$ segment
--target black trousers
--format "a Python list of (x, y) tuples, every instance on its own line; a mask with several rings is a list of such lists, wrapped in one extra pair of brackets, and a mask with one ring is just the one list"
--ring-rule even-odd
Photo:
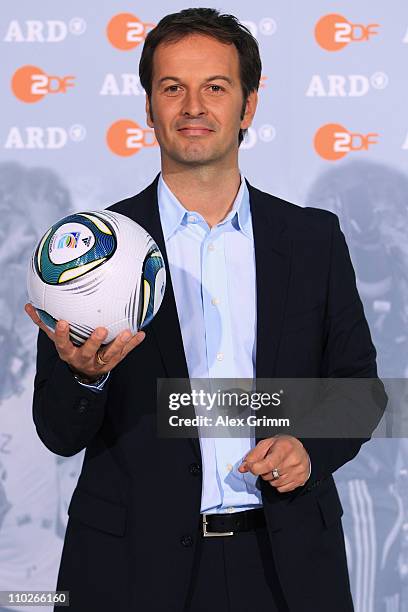
[(189, 591), (184, 612), (290, 612), (285, 602), (276, 571), (266, 527), (260, 527), (247, 532), (237, 533), (231, 536), (199, 538), (197, 545)]

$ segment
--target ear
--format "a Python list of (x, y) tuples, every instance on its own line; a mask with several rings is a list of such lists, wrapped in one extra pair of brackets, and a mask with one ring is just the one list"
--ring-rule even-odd
[(256, 111), (258, 100), (258, 91), (252, 91), (248, 96), (246, 104), (245, 113), (240, 125), (241, 129), (247, 129), (251, 124)]
[(146, 113), (146, 121), (148, 126), (152, 128), (154, 127), (154, 125), (152, 117), (150, 101), (148, 96), (146, 95), (145, 109)]

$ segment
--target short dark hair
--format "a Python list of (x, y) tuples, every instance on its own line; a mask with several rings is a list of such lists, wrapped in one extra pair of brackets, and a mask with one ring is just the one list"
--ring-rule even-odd
[[(239, 54), (240, 72), (240, 78), (243, 94), (243, 104), (241, 112), (241, 119), (244, 115), (247, 99), (250, 93), (258, 90), (261, 76), (262, 66), (259, 51), (258, 43), (247, 27), (240, 23), (234, 15), (222, 14), (214, 8), (189, 8), (167, 15), (160, 20), (156, 27), (147, 34), (140, 59), (139, 68), (140, 81), (151, 103), (154, 51), (161, 42), (175, 42), (191, 34), (200, 34), (209, 36), (227, 44), (234, 44)], [(240, 145), (247, 130), (239, 129), (238, 144)]]

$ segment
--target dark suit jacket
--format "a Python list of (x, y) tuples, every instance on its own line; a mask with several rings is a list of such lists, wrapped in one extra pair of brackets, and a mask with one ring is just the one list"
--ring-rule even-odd
[[(156, 378), (188, 378), (188, 373), (171, 280), (169, 274), (164, 300), (141, 345), (131, 352), (113, 371), (102, 393), (97, 394), (79, 385), (45, 334), (39, 332), (33, 415), (39, 437), (52, 452), (68, 457), (86, 448), (82, 471), (71, 501), (57, 588), (70, 591), (72, 612), (182, 611), (192, 567), (201, 501), (201, 457), (198, 439), (158, 439), (156, 427)], [(348, 251), (336, 215), (318, 209), (298, 207), (248, 185), (254, 233), (257, 283), (257, 332), (256, 377), (377, 377), (376, 356), (357, 289)], [(311, 458), (312, 474), (307, 484), (291, 493), (281, 494), (259, 478), (271, 545), (282, 587), (291, 612), (346, 612), (352, 610), (341, 520), (342, 508), (331, 473), (357, 454), (363, 439), (306, 439), (302, 440)], [(143, 226), (154, 237), (168, 264), (158, 210), (157, 179), (138, 195), (113, 205), (110, 209), (125, 214)]]

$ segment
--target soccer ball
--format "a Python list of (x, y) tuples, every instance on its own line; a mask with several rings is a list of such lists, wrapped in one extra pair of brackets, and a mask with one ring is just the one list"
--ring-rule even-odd
[(70, 327), (70, 338), (74, 344), (81, 345), (91, 334), (96, 327), (101, 326), (108, 328), (108, 335), (104, 343), (111, 342), (122, 330), (129, 329), (134, 333), (148, 325), (158, 311), (163, 298), (166, 280), (165, 264), (159, 249), (150, 235), (138, 224), (122, 214), (105, 210), (71, 214), (53, 225), (44, 235), (33, 253), (29, 266), (27, 283), (29, 298), (42, 321), (53, 331), (59, 319), (68, 320)]

